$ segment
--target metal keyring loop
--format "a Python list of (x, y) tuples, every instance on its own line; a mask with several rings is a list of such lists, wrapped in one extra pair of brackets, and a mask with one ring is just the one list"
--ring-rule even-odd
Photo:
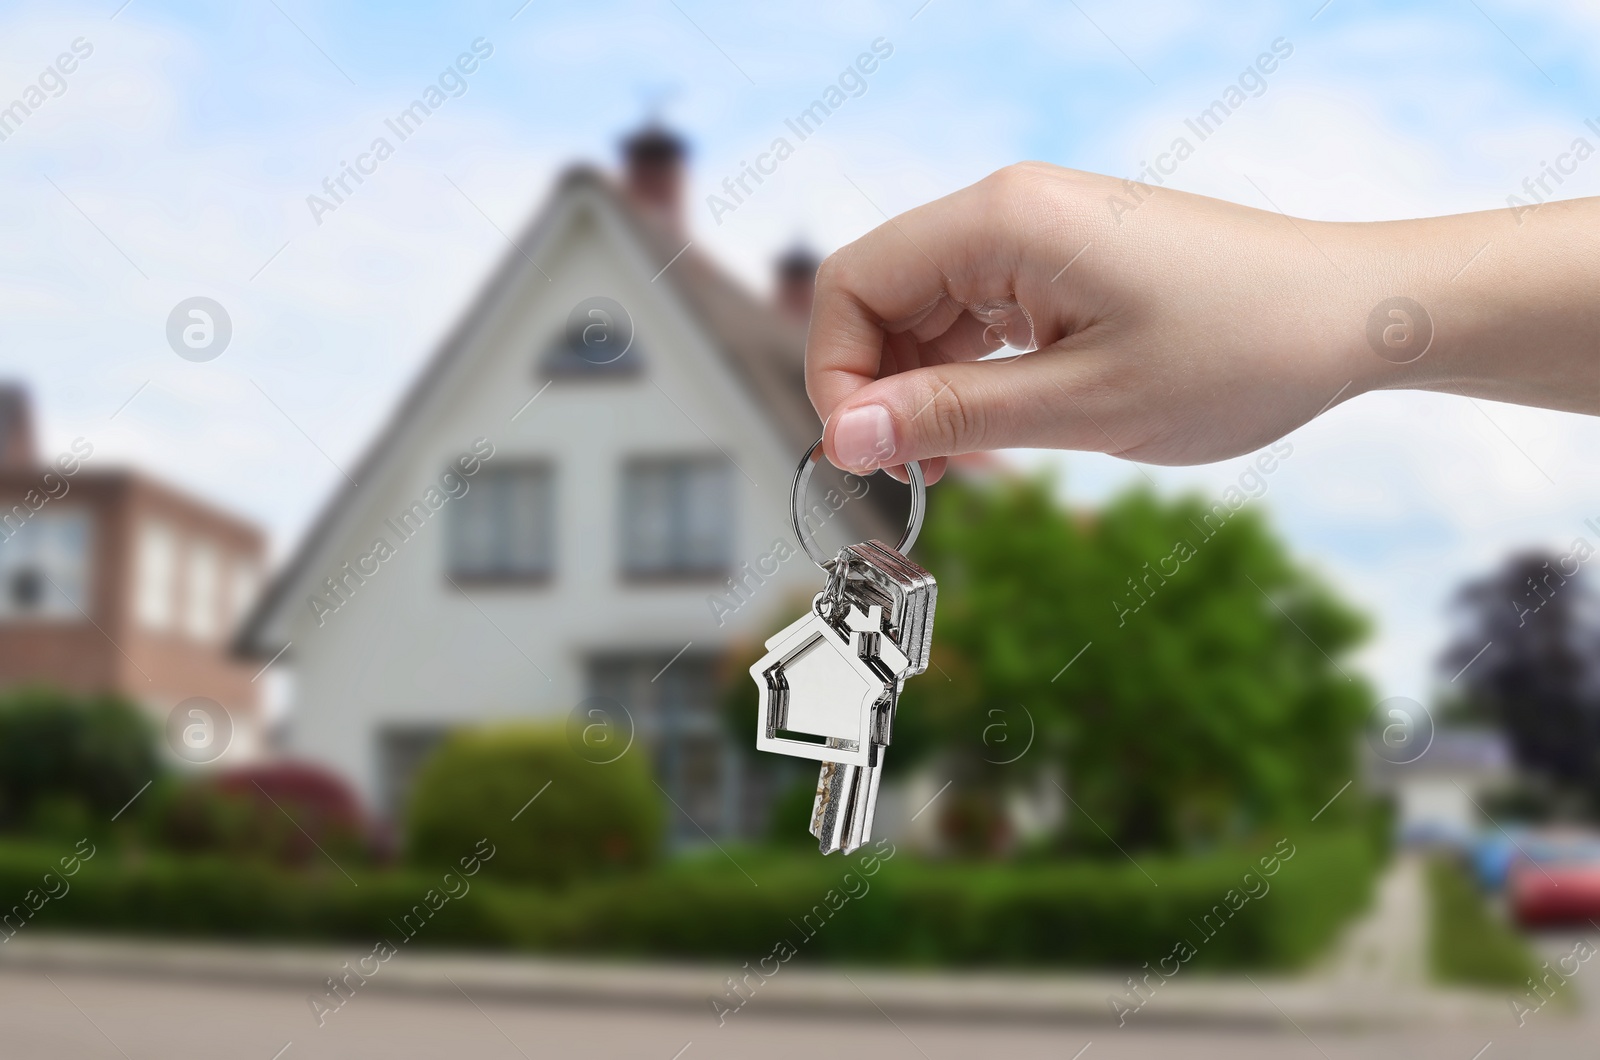
[[(820, 437), (806, 452), (796, 470), (791, 487), (791, 526), (800, 545), (810, 559), (820, 568), (829, 570), (833, 558), (823, 552), (812, 537), (804, 531), (802, 513), (808, 485), (824, 441)], [(926, 486), (919, 462), (905, 463), (911, 489), (911, 502), (907, 527), (895, 550), (903, 555), (909, 551), (919, 534), (924, 516), (926, 500)]]

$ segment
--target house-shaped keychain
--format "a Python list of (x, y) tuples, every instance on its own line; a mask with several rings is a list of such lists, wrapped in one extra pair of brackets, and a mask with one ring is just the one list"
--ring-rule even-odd
[(881, 634), (882, 611), (876, 605), (866, 612), (851, 606), (841, 630), (813, 610), (766, 641), (767, 654), (749, 670), (758, 685), (759, 700), (757, 749), (817, 760), (861, 766), (876, 765), (873, 725), (876, 705), (888, 699), (908, 668), (908, 660), (889, 637)]

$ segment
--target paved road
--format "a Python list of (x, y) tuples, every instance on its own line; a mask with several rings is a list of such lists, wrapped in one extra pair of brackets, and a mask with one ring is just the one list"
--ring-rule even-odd
[(1181, 1057), (1223, 1060), (1350, 1060), (1393, 1057), (1408, 1060), (1461, 1060), (1594, 1055), (1595, 1026), (1548, 1011), (1520, 1030), (1511, 1021), (1487, 1027), (1356, 1035), (1317, 1031), (1314, 1043), (1297, 1033), (1139, 1028), (1123, 1029), (961, 1024), (870, 1017), (835, 1019), (764, 1016), (750, 1008), (719, 1028), (710, 1014), (590, 1007), (550, 1007), (444, 995), (359, 994), (318, 1028), (303, 993), (284, 988), (113, 978), (93, 973), (0, 971), (0, 1057), (11, 1060), (189, 1060), (297, 1060), (363, 1058), (471, 1060), (528, 1060), (567, 1057), (661, 1060), (871, 1058), (878, 1060), (968, 1060), (998, 1056), (1013, 1060), (1149, 1060)]

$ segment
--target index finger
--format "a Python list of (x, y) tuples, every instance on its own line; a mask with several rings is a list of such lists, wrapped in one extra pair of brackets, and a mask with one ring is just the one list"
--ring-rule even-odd
[(895, 217), (830, 256), (819, 269), (806, 352), (806, 388), (819, 417), (826, 420), (849, 396), (884, 373), (885, 341), (890, 334), (932, 328), (929, 338), (942, 332), (963, 310), (1011, 299), (1016, 266), (1011, 208), (1021, 185), (1035, 180), (1025, 165), (1002, 170), (978, 183)]

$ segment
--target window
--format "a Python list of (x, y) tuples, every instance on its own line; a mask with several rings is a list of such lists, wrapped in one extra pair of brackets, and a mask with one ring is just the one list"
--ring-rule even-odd
[(174, 578), (176, 566), (176, 541), (171, 529), (161, 522), (147, 521), (140, 528), (137, 541), (135, 603), (136, 617), (141, 624), (152, 630), (161, 631), (170, 628), (174, 620)]
[(550, 340), (539, 360), (538, 371), (550, 379), (589, 379), (626, 378), (636, 376), (642, 368), (642, 357), (635, 340), (633, 321), (623, 306), (608, 298), (598, 296), (587, 299), (575, 308), (564, 330)]
[(0, 619), (80, 619), (90, 606), (90, 515), (84, 511), (48, 510), (35, 514), (8, 537), (0, 538)]
[(185, 627), (190, 636), (202, 640), (208, 640), (215, 636), (218, 626), (219, 559), (215, 549), (207, 542), (194, 542), (189, 550), (185, 583), (186, 591)]
[(554, 474), (546, 463), (516, 466), (485, 469), (470, 486), (468, 492), (452, 502), (449, 529), (449, 569), (452, 577), (475, 580), (540, 580), (550, 576), (554, 554)]
[(625, 575), (635, 578), (725, 576), (732, 563), (732, 495), (730, 465), (722, 457), (661, 460), (636, 460), (625, 466), (622, 502), (622, 567)]
[(385, 726), (378, 732), (379, 804), (380, 811), (388, 821), (396, 823), (402, 821), (419, 773), (427, 761), (449, 735), (450, 730), (444, 726), (428, 725)]

